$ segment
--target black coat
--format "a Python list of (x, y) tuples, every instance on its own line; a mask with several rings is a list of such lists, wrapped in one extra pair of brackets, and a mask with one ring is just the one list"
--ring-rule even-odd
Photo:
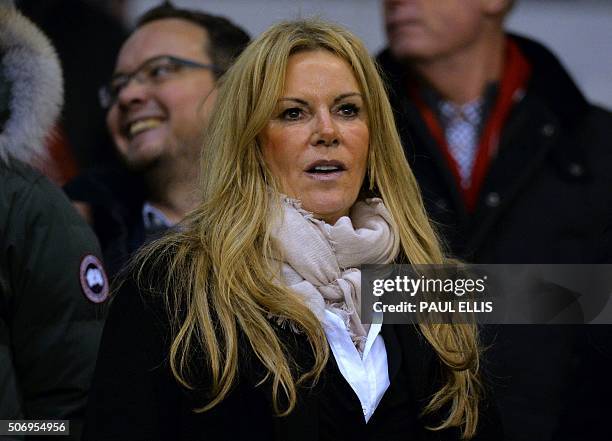
[(112, 278), (120, 272), (134, 252), (144, 244), (147, 238), (143, 221), (142, 210), (145, 199), (145, 193), (144, 184), (140, 176), (128, 172), (121, 168), (101, 168), (90, 170), (76, 178), (64, 186), (64, 190), (68, 197), (73, 201), (85, 203), (90, 206), (93, 220), (93, 229), (99, 240), (108, 274)]
[(493, 161), (486, 176), (474, 215), (468, 214), (448, 165), (416, 108), (409, 100), (406, 92), (407, 70), (393, 59), (387, 50), (377, 58), (389, 80), (390, 96), (407, 158), (419, 183), (429, 215), (440, 227), (453, 253), (470, 261), (485, 263), (592, 263), (600, 260), (602, 252), (598, 247), (604, 228), (612, 221), (612, 114), (589, 104), (553, 55), (537, 43), (514, 37), (523, 53), (532, 64), (533, 72), (524, 97), (513, 109), (500, 137), (498, 155)]
[[(407, 97), (408, 69), (393, 59), (388, 49), (379, 55), (378, 60), (388, 79), (390, 97), (407, 158), (420, 185), (428, 213), (438, 226), (452, 253), (468, 261), (479, 263), (596, 263), (611, 255), (603, 246), (602, 235), (612, 218), (612, 115), (588, 103), (555, 57), (541, 45), (520, 37), (512, 37), (531, 64), (532, 72), (523, 98), (513, 108), (500, 135), (498, 153), (490, 165), (474, 212), (470, 214), (465, 207), (451, 171), (416, 107)], [(612, 353), (605, 343), (611, 335), (607, 327), (590, 327), (517, 326), (486, 329), (496, 340), (489, 353), (492, 363), (487, 367), (497, 379), (496, 392), (508, 436), (512, 439), (578, 439), (585, 424), (592, 423), (593, 439), (610, 439), (607, 419), (611, 411), (608, 397), (612, 391), (609, 373), (612, 366)]]
[[(382, 335), (386, 345), (391, 385), (367, 425), (364, 420), (359, 400), (340, 372), (332, 355), (319, 382), (313, 387), (299, 388), (297, 409), (284, 419), (273, 415), (269, 382), (256, 386), (265, 373), (246, 341), (240, 344), (238, 381), (223, 402), (206, 413), (195, 413), (190, 409), (205, 404), (206, 374), (201, 371), (202, 388), (190, 392), (177, 384), (168, 367), (168, 350), (169, 340), (168, 323), (159, 296), (139, 293), (132, 284), (126, 284), (118, 294), (113, 304), (106, 324), (90, 399), (84, 440), (250, 440), (352, 440), (444, 440), (459, 439), (456, 429), (433, 433), (424, 429), (425, 421), (419, 417), (420, 410), (440, 384), (440, 364), (426, 341), (410, 326), (383, 326)], [(308, 366), (313, 356), (304, 337), (285, 329), (276, 329), (282, 339), (290, 348), (300, 366)], [(484, 405), (478, 440), (501, 439), (497, 414)]]
[(0, 160), (0, 420), (30, 419), (70, 419), (71, 423), (69, 440), (78, 440), (81, 431), (87, 396), (94, 367), (104, 319), (104, 305), (92, 302), (85, 292), (83, 263), (85, 256), (101, 256), (98, 244), (92, 231), (71, 206), (64, 194), (37, 171), (17, 160), (10, 160), (5, 163)]

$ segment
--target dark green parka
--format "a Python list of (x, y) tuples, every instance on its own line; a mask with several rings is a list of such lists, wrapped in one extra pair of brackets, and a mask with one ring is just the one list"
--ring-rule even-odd
[[(26, 162), (42, 157), (37, 152), (43, 145), (43, 140), (59, 113), (62, 94), (61, 72), (56, 56), (45, 37), (6, 2), (0, 2), (0, 164), (0, 420), (29, 419), (71, 419), (71, 439), (78, 439), (103, 323), (103, 308), (108, 292), (108, 282), (99, 259), (99, 246), (93, 233), (72, 207), (62, 192)], [(17, 435), (7, 439), (22, 439)]]

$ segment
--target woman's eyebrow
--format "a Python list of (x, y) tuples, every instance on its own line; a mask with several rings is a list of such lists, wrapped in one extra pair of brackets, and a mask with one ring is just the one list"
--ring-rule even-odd
[(283, 97), (279, 99), (279, 102), (284, 101), (291, 101), (296, 102), (300, 104), (305, 106), (308, 105), (307, 101), (298, 98), (290, 97)]
[(334, 99), (334, 103), (336, 103), (346, 98), (356, 96), (362, 99), (363, 99), (363, 97), (361, 93), (355, 92), (349, 92), (351, 93), (346, 93), (339, 95)]
[[(338, 95), (334, 100), (334, 104), (344, 99), (351, 97), (356, 96), (362, 99), (363, 99), (363, 97), (361, 93), (355, 92), (349, 92)], [(294, 97), (283, 97), (279, 99), (279, 102), (286, 101), (292, 101), (298, 103), (302, 105), (308, 105), (308, 102), (302, 99)]]

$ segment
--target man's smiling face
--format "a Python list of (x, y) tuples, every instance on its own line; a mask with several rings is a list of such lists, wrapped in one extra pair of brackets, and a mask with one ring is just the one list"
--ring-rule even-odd
[(201, 132), (216, 95), (214, 73), (209, 69), (179, 67), (175, 70), (170, 69), (171, 65), (163, 62), (163, 55), (204, 64), (212, 64), (204, 49), (209, 45), (207, 32), (201, 27), (184, 19), (170, 18), (157, 20), (146, 24), (135, 31), (124, 44), (119, 54), (114, 75), (131, 74), (152, 60), (161, 59), (160, 63), (148, 70), (151, 79), (144, 73), (138, 74), (119, 89), (115, 100), (107, 113), (107, 124), (119, 152), (125, 163), (132, 169), (144, 170), (177, 158), (197, 157)]

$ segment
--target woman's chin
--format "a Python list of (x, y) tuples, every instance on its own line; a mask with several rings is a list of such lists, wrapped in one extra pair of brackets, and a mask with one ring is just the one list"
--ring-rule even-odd
[(355, 201), (349, 203), (345, 201), (327, 201), (328, 202), (319, 200), (314, 203), (310, 204), (306, 200), (302, 200), (302, 208), (312, 213), (315, 218), (323, 220), (327, 223), (333, 225), (340, 217), (348, 215), (351, 207)]

